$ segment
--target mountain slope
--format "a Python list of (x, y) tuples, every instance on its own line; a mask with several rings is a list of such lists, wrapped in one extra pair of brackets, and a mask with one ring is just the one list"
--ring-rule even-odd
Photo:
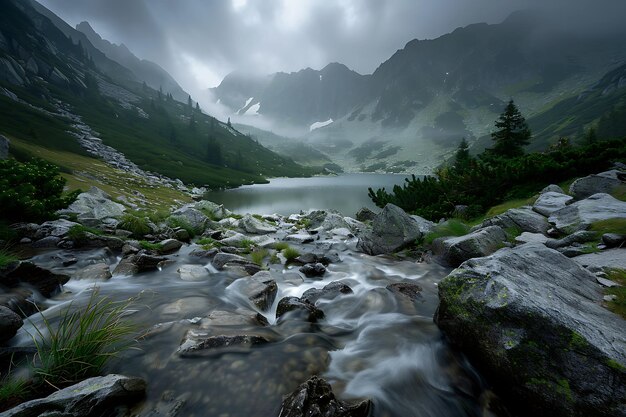
[(76, 30), (84, 34), (93, 46), (105, 54), (109, 58), (119, 63), (133, 72), (140, 81), (145, 81), (147, 85), (156, 90), (160, 89), (165, 93), (171, 93), (175, 99), (182, 102), (186, 102), (189, 96), (168, 72), (155, 63), (147, 60), (142, 60), (135, 56), (124, 44), (118, 45), (113, 44), (108, 41), (101, 38), (99, 34), (95, 32), (88, 22), (82, 22), (76, 26)]
[[(99, 156), (111, 164), (133, 170), (137, 167), (194, 184), (218, 187), (265, 181), (264, 176), (282, 176), (305, 175), (311, 172), (286, 158), (281, 157), (228, 126), (194, 108), (178, 102), (136, 81), (126, 80), (122, 82), (109, 77), (88, 51), (96, 48), (87, 41), (76, 44), (27, 2), (3, 0), (0, 4), (0, 131), (42, 147), (84, 154), (88, 152)], [(102, 54), (100, 58), (106, 68), (122, 67)], [(82, 150), (77, 139), (87, 148)]]

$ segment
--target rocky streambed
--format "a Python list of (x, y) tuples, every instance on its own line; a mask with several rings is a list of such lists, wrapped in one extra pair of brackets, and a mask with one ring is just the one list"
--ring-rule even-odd
[[(127, 318), (138, 325), (136, 349), (129, 350), (108, 365), (109, 379), (91, 384), (110, 388), (119, 404), (133, 403), (126, 409), (128, 415), (173, 416), (483, 416), (532, 415), (625, 416), (625, 336), (623, 319), (608, 310), (603, 288), (616, 285), (607, 273), (624, 268), (624, 235), (604, 236), (592, 254), (586, 249), (599, 236), (587, 230), (599, 221), (626, 220), (626, 204), (604, 193), (572, 197), (553, 187), (545, 190), (533, 206), (510, 210), (481, 224), (466, 236), (435, 239), (430, 252), (403, 251), (438, 226), (390, 205), (377, 215), (363, 210), (354, 220), (334, 212), (312, 211), (286, 216), (239, 216), (206, 200), (183, 207), (159, 224), (150, 224), (149, 242), (138, 242), (120, 227), (118, 208), (96, 189), (86, 194), (74, 208), (74, 219), (106, 232), (103, 236), (86, 231), (77, 239), (72, 219), (16, 227), (33, 253), (31, 259), (2, 272), (5, 289), (0, 304), (13, 311), (36, 302), (53, 323), (66, 307), (79, 308), (97, 287), (100, 295), (119, 300), (133, 299)], [(42, 316), (37, 313), (15, 324), (2, 352), (28, 352), (35, 326), (41, 325)], [(49, 410), (63, 408), (67, 415), (84, 415), (70, 399), (58, 406), (58, 394)], [(142, 379), (146, 384), (118, 379), (117, 373)], [(574, 190), (601, 182), (595, 178), (574, 185)], [(189, 226), (200, 235), (192, 240), (183, 225)], [(5, 415), (20, 415), (27, 403)]]

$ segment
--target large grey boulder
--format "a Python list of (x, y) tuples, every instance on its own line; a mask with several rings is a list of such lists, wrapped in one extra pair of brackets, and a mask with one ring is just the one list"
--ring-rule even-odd
[(36, 240), (42, 239), (48, 237), (55, 237), (62, 238), (66, 236), (69, 232), (71, 228), (76, 226), (80, 226), (78, 223), (63, 219), (59, 219), (57, 220), (44, 222), (35, 232), (33, 238)]
[(230, 352), (241, 352), (246, 351), (255, 346), (270, 342), (266, 337), (260, 335), (250, 334), (240, 334), (230, 335), (228, 334), (214, 335), (209, 332), (192, 330), (189, 330), (184, 337), (182, 342), (177, 351), (178, 355), (185, 358), (208, 356), (215, 354), (215, 350), (222, 350), (226, 349)]
[(491, 256), (467, 261), (439, 283), (440, 302), (435, 321), (454, 346), (461, 349), (488, 378), (494, 387), (525, 415), (544, 416), (624, 416), (626, 412), (623, 400), (626, 395), (626, 337), (623, 319), (601, 306), (602, 294), (594, 276), (574, 261), (540, 244), (527, 244), (510, 249), (503, 249)]
[(278, 287), (276, 282), (267, 271), (261, 271), (253, 276), (241, 278), (233, 282), (227, 289), (236, 291), (249, 300), (261, 311), (266, 311), (270, 309), (276, 297), (278, 291)]
[(548, 221), (559, 231), (563, 233), (570, 234), (580, 230), (586, 230), (592, 223), (604, 220), (617, 219), (626, 219), (626, 202), (622, 202), (607, 194), (600, 193), (571, 204), (566, 207), (555, 212), (549, 217)]
[(616, 248), (593, 253), (585, 254), (572, 259), (584, 267), (590, 267), (599, 268), (607, 270), (613, 270), (617, 269), (626, 270), (626, 248)]
[(201, 211), (213, 220), (218, 221), (231, 216), (233, 212), (231, 212), (223, 206), (207, 200), (203, 200), (193, 204), (194, 208)]
[(67, 208), (59, 211), (61, 213), (73, 213), (77, 214), (79, 219), (85, 218), (102, 220), (108, 218), (119, 218), (124, 214), (125, 208), (124, 206), (111, 200), (109, 195), (97, 187), (91, 187), (89, 191), (79, 194), (76, 200)]
[(372, 408), (372, 404), (370, 400), (352, 403), (343, 402), (336, 399), (331, 387), (324, 379), (314, 376), (307, 381), (300, 385), (295, 391), (284, 398), (279, 417), (368, 417)]
[(129, 406), (143, 398), (145, 394), (146, 384), (143, 379), (112, 374), (107, 376), (90, 378), (79, 383), (54, 393), (45, 398), (29, 401), (3, 413), (1, 417), (34, 417), (43, 416), (74, 417), (118, 415), (114, 410), (120, 411), (121, 406)]
[(434, 253), (439, 256), (447, 264), (453, 266), (457, 266), (468, 259), (481, 257), (489, 255), (502, 248), (507, 240), (507, 236), (504, 230), (498, 226), (489, 226), (463, 236), (451, 238), (434, 242), (433, 249)]
[(361, 235), (357, 244), (357, 249), (370, 255), (375, 255), (392, 253), (413, 244), (423, 236), (419, 223), (400, 208), (392, 204), (387, 204), (383, 210), (376, 216), (372, 223), (372, 230)]
[(570, 193), (577, 201), (598, 193), (610, 193), (623, 183), (618, 177), (619, 170), (612, 170), (597, 174), (591, 175), (578, 179), (571, 184), (569, 190)]
[(562, 193), (554, 192), (547, 192), (541, 194), (535, 202), (533, 206), (533, 210), (542, 215), (548, 217), (554, 212), (559, 210), (563, 208), (574, 200), (573, 197), (566, 195)]
[(0, 285), (5, 287), (12, 288), (25, 285), (30, 286), (36, 289), (45, 297), (49, 297), (60, 291), (62, 285), (66, 284), (69, 280), (69, 276), (57, 274), (33, 264), (32, 262), (23, 261), (11, 264), (0, 270)]
[(549, 192), (553, 192), (563, 194), (565, 194), (564, 190), (559, 186), (555, 184), (550, 184), (540, 191), (540, 194), (548, 193)]
[(0, 136), (0, 160), (7, 159), (9, 150), (10, 142), (5, 136), (1, 135)]
[(239, 227), (248, 233), (261, 235), (276, 232), (277, 228), (266, 222), (258, 219), (253, 216), (247, 213), (239, 222)]
[(529, 207), (522, 207), (520, 208), (510, 209), (499, 215), (485, 220), (481, 225), (476, 227), (475, 230), (489, 226), (498, 226), (504, 229), (515, 229), (521, 232), (540, 233), (545, 234), (549, 228), (549, 225), (546, 218), (542, 215), (534, 211)]
[(207, 216), (200, 211), (188, 205), (189, 206), (184, 206), (174, 211), (168, 219), (168, 225), (177, 220), (187, 224), (197, 233), (200, 233), (204, 231), (209, 220)]
[(76, 271), (72, 276), (73, 279), (82, 280), (88, 280), (105, 281), (111, 278), (112, 276), (109, 265), (103, 262), (90, 265)]
[(22, 326), (23, 322), (21, 317), (13, 311), (7, 307), (0, 305), (0, 343), (8, 340), (12, 338)]

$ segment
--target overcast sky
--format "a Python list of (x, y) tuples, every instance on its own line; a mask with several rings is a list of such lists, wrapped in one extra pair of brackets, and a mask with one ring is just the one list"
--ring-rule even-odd
[(577, 9), (583, 15), (600, 5), (626, 3), (621, 0), (447, 0), (77, 0), (39, 0), (46, 6), (73, 26), (86, 19), (102, 37), (116, 43), (125, 43), (137, 56), (157, 62), (172, 74), (185, 89), (193, 93), (215, 86), (232, 70), (247, 70), (262, 73), (281, 71), (291, 72), (308, 67), (320, 69), (330, 62), (340, 62), (361, 73), (369, 73), (412, 39), (433, 38), (475, 22), (498, 23), (513, 11), (547, 3)]

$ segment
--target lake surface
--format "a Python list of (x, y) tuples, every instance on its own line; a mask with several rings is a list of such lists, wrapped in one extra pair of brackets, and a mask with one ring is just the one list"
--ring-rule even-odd
[(376, 189), (385, 187), (389, 192), (397, 184), (403, 184), (407, 175), (385, 174), (343, 174), (338, 176), (330, 176), (306, 178), (278, 178), (270, 180), (270, 184), (262, 184), (245, 186), (229, 190), (212, 192), (208, 194), (208, 199), (223, 205), (230, 210), (242, 214), (247, 213), (270, 214), (276, 213), (286, 215), (309, 209), (332, 209), (337, 210), (346, 216), (353, 216), (360, 208), (365, 207), (379, 211), (368, 196), (368, 187)]

